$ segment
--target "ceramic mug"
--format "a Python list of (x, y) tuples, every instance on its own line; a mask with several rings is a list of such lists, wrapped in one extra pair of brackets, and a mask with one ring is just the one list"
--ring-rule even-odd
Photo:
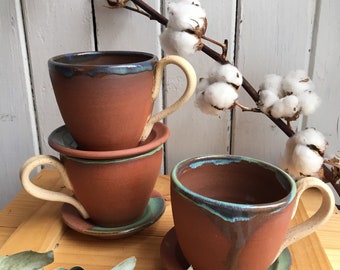
[[(98, 226), (111, 228), (130, 224), (137, 220), (143, 213), (146, 208), (158, 176), (162, 160), (163, 152), (162, 144), (154, 149), (139, 155), (115, 159), (83, 159), (75, 157), (66, 156), (61, 154), (60, 160), (55, 157), (46, 155), (35, 156), (27, 160), (22, 166), (20, 173), (21, 182), (25, 190), (33, 196), (44, 200), (64, 202), (73, 205), (78, 211), (84, 219), (90, 218), (94, 224)], [(43, 165), (50, 165), (58, 170), (64, 183), (67, 188), (73, 191), (73, 196), (60, 192), (47, 190), (32, 183), (30, 179), (30, 173), (37, 167)]]
[[(189, 99), (195, 90), (196, 84), (196, 77), (194, 69), (188, 61), (176, 55), (165, 57), (159, 61), (156, 56), (148, 53), (129, 51), (98, 51), (96, 52), (83, 52), (66, 54), (53, 57), (48, 62), (50, 77), (58, 106), (66, 126), (81, 149), (88, 150), (117, 150), (135, 147), (147, 138), (154, 124), (175, 111)], [(169, 64), (176, 64), (184, 73), (188, 84), (183, 94), (175, 103), (154, 115), (152, 115), (154, 103), (158, 96), (162, 82), (164, 67)]]
[[(193, 269), (236, 270), (259, 270), (268, 269), (286, 247), (313, 232), (322, 224), (328, 220), (334, 211), (334, 197), (329, 187), (319, 179), (311, 177), (304, 178), (296, 183), (290, 176), (280, 169), (268, 163), (251, 158), (238, 156), (211, 156), (195, 157), (178, 163), (174, 168), (171, 175), (171, 199), (173, 215), (177, 240), (184, 256)], [(289, 228), (289, 224), (295, 213), (301, 194), (309, 188), (317, 188), (322, 194), (322, 205), (315, 215), (295, 227)]]

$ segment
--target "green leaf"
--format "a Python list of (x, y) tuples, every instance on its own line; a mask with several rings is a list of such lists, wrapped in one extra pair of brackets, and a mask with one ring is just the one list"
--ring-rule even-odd
[(120, 263), (111, 269), (112, 270), (133, 270), (135, 268), (136, 264), (136, 257), (132, 256), (133, 257), (130, 257)]
[(6, 256), (0, 256), (0, 269), (3, 270), (38, 270), (51, 263), (54, 261), (54, 256), (53, 251), (49, 251), (44, 253), (40, 253), (32, 251), (24, 251), (12, 255)]

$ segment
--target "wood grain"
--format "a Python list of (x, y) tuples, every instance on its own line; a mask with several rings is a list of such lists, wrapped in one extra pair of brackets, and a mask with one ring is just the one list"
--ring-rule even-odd
[(38, 142), (30, 81), (29, 66), (26, 49), (24, 28), (21, 10), (21, 1), (17, 0), (4, 0), (0, 2), (0, 41), (1, 45), (0, 56), (0, 156), (0, 209), (8, 203), (21, 189), (18, 179), (18, 169), (27, 157), (38, 153)]
[[(8, 254), (28, 249), (44, 251), (53, 249), (55, 256), (55, 262), (44, 269), (50, 270), (60, 267), (70, 268), (76, 265), (80, 265), (86, 269), (107, 270), (119, 262), (130, 256), (137, 256), (137, 269), (158, 270), (162, 268), (159, 252), (159, 248), (164, 236), (173, 225), (170, 201), (169, 184), (169, 176), (159, 176), (156, 185), (156, 190), (163, 194), (166, 201), (166, 211), (159, 221), (148, 228), (128, 238), (116, 240), (105, 240), (96, 238), (78, 233), (66, 227), (60, 221), (60, 203), (43, 202), (29, 196), (26, 192), (21, 192), (0, 214), (0, 254)], [(340, 269), (339, 255), (340, 249), (340, 238), (339, 233), (340, 219), (339, 212), (336, 211), (329, 222), (314, 234), (290, 246), (293, 263), (291, 269), (302, 270), (308, 269), (323, 270)], [(319, 196), (313, 190), (305, 193), (292, 224), (299, 223), (315, 212), (318, 206)], [(57, 190), (62, 190), (63, 186), (55, 170), (43, 170), (35, 180), (37, 184)], [(22, 203), (30, 205), (30, 207), (23, 208)], [(331, 264), (327, 258), (331, 259)]]

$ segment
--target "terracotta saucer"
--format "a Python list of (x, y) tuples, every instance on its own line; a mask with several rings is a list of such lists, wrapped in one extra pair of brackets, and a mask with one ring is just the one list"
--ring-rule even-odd
[[(167, 234), (165, 235), (161, 244), (160, 250), (160, 254), (163, 266), (167, 269), (172, 270), (186, 270), (191, 266), (186, 260), (181, 251), (177, 241), (175, 227), (169, 230)], [(278, 259), (274, 262), (268, 270), (286, 270), (290, 269), (291, 261), (291, 256), (289, 250), (285, 249), (281, 254)]]
[(80, 233), (100, 238), (111, 239), (117, 239), (126, 237), (138, 232), (150, 226), (157, 221), (161, 217), (165, 210), (165, 202), (163, 198), (160, 193), (154, 190), (149, 201), (148, 205), (145, 210), (142, 216), (138, 220), (131, 224), (123, 226), (110, 228), (102, 227), (96, 225), (92, 223), (91, 219), (83, 219), (79, 213), (76, 208), (71, 205), (66, 203), (62, 205), (61, 214), (62, 218), (65, 224), (74, 230)]
[(60, 127), (56, 129), (49, 135), (48, 140), (49, 145), (55, 150), (65, 155), (75, 157), (86, 159), (111, 159), (129, 157), (141, 154), (149, 151), (163, 144), (168, 138), (170, 134), (169, 128), (165, 125), (157, 121), (154, 125), (150, 134), (148, 138), (138, 146), (133, 148), (119, 150), (105, 151), (91, 151), (87, 150), (79, 149), (77, 144), (68, 130), (65, 125)]

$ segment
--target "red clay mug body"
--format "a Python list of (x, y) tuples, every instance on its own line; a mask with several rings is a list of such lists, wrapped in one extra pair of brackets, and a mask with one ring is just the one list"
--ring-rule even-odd
[[(140, 142), (147, 138), (154, 124), (176, 110), (192, 96), (196, 86), (196, 77), (193, 67), (184, 59), (178, 56), (168, 56), (160, 60), (154, 55), (142, 52), (124, 51), (95, 51), (65, 54), (53, 57), (48, 62), (49, 72), (58, 107), (66, 126), (81, 149), (87, 150), (106, 151), (126, 149), (138, 146)], [(162, 80), (163, 68), (169, 64), (174, 64), (180, 67), (186, 75), (187, 86), (182, 96), (173, 104), (162, 111), (152, 116), (154, 102), (158, 96)]]
[[(322, 224), (328, 220), (334, 209), (334, 198), (328, 186), (320, 180), (312, 177), (302, 179), (297, 184), (290, 176), (280, 169), (270, 164), (251, 158), (235, 156), (205, 156), (185, 160), (176, 165), (171, 174), (171, 199), (173, 215), (177, 239), (184, 256), (188, 262), (196, 270), (212, 269), (217, 270), (267, 270), (285, 247), (315, 231)], [(323, 198), (323, 203), (318, 212), (310, 219), (290, 229), (289, 224), (296, 210), (297, 204), (301, 195), (306, 189), (315, 187), (321, 191)]]
[[(44, 200), (65, 202), (74, 206), (85, 220), (90, 218), (95, 225), (103, 227), (114, 227), (127, 225), (132, 223), (142, 216), (147, 206), (158, 176), (162, 162), (163, 152), (163, 142), (169, 137), (169, 129), (163, 124), (162, 135), (163, 139), (154, 149), (135, 155), (119, 158), (101, 159), (98, 151), (95, 159), (88, 159), (68, 156), (61, 154), (60, 160), (53, 156), (41, 155), (32, 157), (23, 164), (20, 173), (21, 182), (25, 190), (33, 196)], [(30, 181), (30, 174), (33, 169), (42, 165), (50, 165), (58, 170), (65, 185), (69, 189), (73, 192), (73, 196), (60, 192), (50, 191), (36, 185)]]

